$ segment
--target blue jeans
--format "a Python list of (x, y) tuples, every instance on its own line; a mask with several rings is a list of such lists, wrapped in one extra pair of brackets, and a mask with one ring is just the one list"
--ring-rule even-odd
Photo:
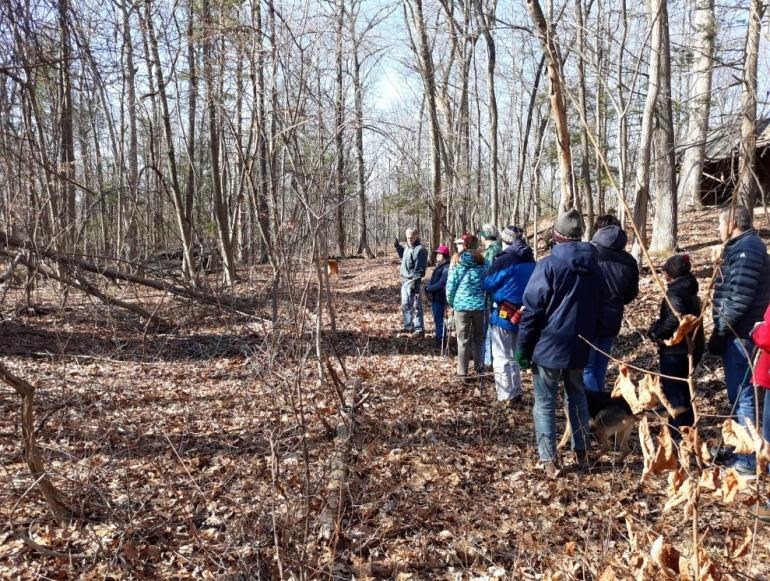
[[(748, 418), (754, 424), (756, 406), (754, 392), (754, 387), (751, 383), (750, 359), (746, 358), (746, 352), (749, 358), (753, 358), (754, 345), (751, 339), (731, 337), (728, 341), (722, 356), (728, 398), (731, 409), (731, 415), (735, 415), (739, 424), (744, 425)], [(755, 463), (754, 455), (742, 455), (736, 455), (736, 461), (750, 469), (754, 469)]]
[(484, 365), (489, 366), (493, 365), (492, 343), (490, 326), (491, 315), (491, 311), (489, 307), (487, 307), (484, 313), (484, 323), (482, 344)]
[(440, 301), (434, 301), (431, 303), (432, 309), (432, 313), (435, 325), (435, 342), (437, 346), (440, 346), (444, 338), (444, 325), (445, 303)]
[(409, 331), (424, 331), (422, 303), (420, 299), (419, 287), (415, 290), (410, 290), (412, 281), (406, 281), (402, 283), (401, 292), (401, 302), (403, 317), (403, 329)]
[(540, 461), (556, 461), (556, 413), (558, 394), (563, 380), (569, 420), (572, 427), (572, 447), (577, 453), (587, 449), (590, 418), (582, 378), (583, 369), (572, 369), (566, 370), (545, 368), (537, 365), (533, 376), (535, 400), (533, 411), (536, 439)]
[[(590, 351), (588, 361), (583, 371), (583, 381), (585, 389), (593, 391), (605, 391), (605, 381), (609, 360), (605, 355), (592, 348)], [(607, 353), (611, 353), (614, 337), (598, 337), (592, 341), (593, 345)]]

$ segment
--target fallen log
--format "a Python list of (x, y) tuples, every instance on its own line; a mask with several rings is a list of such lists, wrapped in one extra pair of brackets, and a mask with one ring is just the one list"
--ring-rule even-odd
[(37, 256), (48, 259), (68, 268), (78, 268), (84, 271), (93, 273), (113, 281), (123, 281), (147, 287), (200, 303), (236, 311), (241, 314), (253, 314), (253, 302), (232, 296), (213, 296), (194, 289), (160, 280), (154, 280), (106, 266), (102, 266), (74, 256), (64, 254), (48, 248), (40, 248), (29, 240), (0, 231), (0, 248), (4, 247), (18, 249), (24, 249)]

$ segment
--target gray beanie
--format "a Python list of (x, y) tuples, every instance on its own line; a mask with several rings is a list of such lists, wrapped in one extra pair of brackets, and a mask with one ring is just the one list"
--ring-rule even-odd
[(582, 237), (584, 230), (584, 224), (581, 213), (573, 208), (562, 214), (557, 219), (554, 226), (554, 238), (556, 242), (564, 242), (579, 241)]
[(499, 232), (497, 228), (494, 224), (490, 223), (485, 223), (481, 228), (479, 233), (479, 237), (488, 240), (494, 240), (498, 239)]
[(502, 242), (508, 245), (513, 244), (514, 240), (518, 238), (522, 238), (524, 233), (522, 229), (517, 226), (509, 225), (501, 233), (501, 238)]

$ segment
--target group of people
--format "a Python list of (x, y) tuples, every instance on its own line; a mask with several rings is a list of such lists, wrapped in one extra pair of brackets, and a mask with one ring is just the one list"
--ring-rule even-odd
[[(436, 265), (424, 290), (431, 300), (437, 346), (446, 338), (446, 311), (452, 311), (457, 339), (457, 375), (466, 382), (484, 371), (485, 351), (490, 351), (498, 401), (512, 405), (521, 400), (521, 369), (532, 369), (534, 393), (533, 417), (539, 458), (547, 475), (558, 476), (560, 465), (556, 449), (556, 414), (558, 395), (563, 390), (579, 470), (589, 467), (588, 438), (589, 414), (585, 390), (603, 391), (612, 344), (620, 332), (625, 308), (639, 294), (639, 268), (625, 248), (628, 236), (614, 215), (599, 216), (591, 241), (583, 241), (584, 221), (577, 209), (560, 214), (553, 227), (554, 245), (549, 255), (536, 262), (522, 228), (510, 225), (499, 232), (492, 224), (484, 224), (478, 236), (466, 232), (456, 240), (454, 254), (443, 244), (436, 249)], [(742, 424), (756, 419), (754, 384), (764, 388), (763, 437), (770, 442), (770, 262), (765, 245), (752, 226), (753, 212), (739, 206), (724, 210), (719, 217), (719, 236), (724, 245), (720, 276), (716, 278), (713, 304), (714, 330), (706, 343), (702, 323), (695, 324), (685, 336), (673, 341), (684, 315), (700, 317), (702, 307), (689, 255), (675, 253), (659, 269), (668, 286), (657, 317), (646, 334), (657, 346), (662, 387), (677, 414), (668, 423), (676, 440), (681, 427), (692, 425), (694, 420), (687, 378), (698, 363), (705, 350), (722, 359), (731, 413)], [(415, 229), (406, 231), (407, 245), (395, 242), (401, 261), (403, 331), (423, 336), (424, 326), (420, 294), (429, 256)], [(754, 456), (738, 454), (723, 459), (745, 477), (756, 473)], [(761, 518), (770, 518), (770, 506), (757, 507)], [(759, 355), (755, 369), (752, 364), (757, 346)]]

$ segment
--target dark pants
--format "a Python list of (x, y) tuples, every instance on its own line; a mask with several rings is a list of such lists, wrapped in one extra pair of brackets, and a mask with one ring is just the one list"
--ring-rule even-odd
[(444, 338), (444, 324), (445, 308), (446, 304), (442, 301), (434, 301), (431, 303), (432, 307), (432, 313), (435, 325), (435, 341), (437, 346), (441, 345)]
[[(679, 429), (684, 426), (693, 426), (694, 417), (688, 383), (671, 379), (661, 378), (661, 384), (664, 392), (669, 401), (674, 408), (682, 408), (686, 410), (678, 414), (676, 418), (669, 418), (669, 425), (675, 438), (679, 438)], [(668, 354), (660, 353), (660, 374), (687, 379), (689, 370), (688, 356), (684, 354)]]
[(463, 376), (468, 375), (469, 360), (473, 359), (476, 370), (479, 371), (483, 368), (482, 342), (484, 317), (484, 311), (455, 311), (455, 321), (458, 347), (457, 368), (457, 374)]

